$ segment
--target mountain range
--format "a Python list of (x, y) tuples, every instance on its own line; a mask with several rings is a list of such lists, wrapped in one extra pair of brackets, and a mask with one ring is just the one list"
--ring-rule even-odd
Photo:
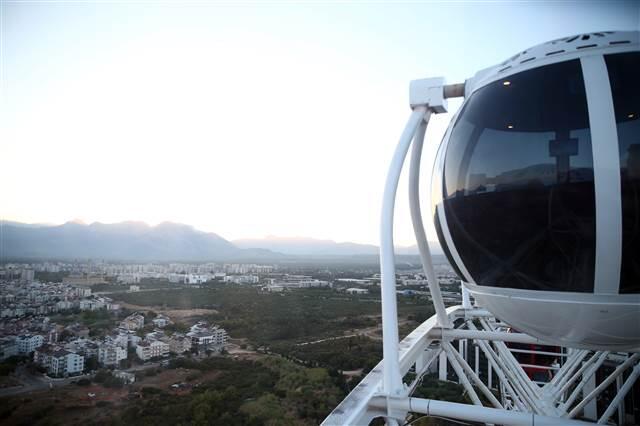
[[(142, 222), (127, 221), (113, 224), (68, 222), (61, 225), (33, 224), (5, 221), (0, 221), (0, 260), (21, 258), (82, 259), (165, 261), (190, 261), (269, 260), (274, 261), (292, 257), (317, 256), (378, 256), (378, 246), (307, 238), (285, 238), (271, 236), (259, 239), (244, 239), (229, 241), (217, 234), (200, 231), (189, 225), (167, 222), (154, 226), (150, 226)], [(411, 255), (418, 254), (414, 246), (397, 248), (397, 253)]]

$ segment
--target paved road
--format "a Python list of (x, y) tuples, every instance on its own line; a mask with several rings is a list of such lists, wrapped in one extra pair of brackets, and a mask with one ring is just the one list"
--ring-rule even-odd
[[(0, 389), (0, 397), (27, 393), (40, 391), (55, 387), (60, 387), (68, 385), (82, 378), (90, 378), (91, 374), (70, 377), (68, 378), (50, 378), (47, 376), (39, 374), (33, 374), (26, 370), (24, 366), (19, 366), (14, 373), (16, 379), (22, 383), (22, 385)], [(152, 368), (156, 368), (160, 366), (160, 362), (152, 363), (134, 366), (126, 370), (128, 372), (134, 372)]]
[(6, 396), (26, 393), (40, 391), (55, 387), (61, 387), (69, 384), (82, 378), (87, 378), (91, 375), (84, 375), (71, 377), (67, 378), (53, 379), (43, 375), (32, 374), (25, 369), (24, 366), (20, 366), (16, 369), (15, 376), (23, 385), (19, 386), (0, 389), (0, 396)]
[[(380, 323), (379, 325), (353, 330), (356, 332), (351, 334), (331, 337), (313, 341), (298, 343), (297, 346), (302, 346), (320, 343), (327, 341), (330, 341), (360, 336), (365, 336), (373, 340), (382, 341), (382, 336), (380, 333), (382, 329), (382, 325)], [(398, 321), (398, 325), (404, 325), (408, 323), (412, 322), (412, 320), (403, 319)]]

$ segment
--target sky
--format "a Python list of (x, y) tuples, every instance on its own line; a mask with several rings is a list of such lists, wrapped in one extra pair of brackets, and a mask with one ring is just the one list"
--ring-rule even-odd
[[(73, 219), (108, 223), (133, 220), (155, 224), (165, 221), (179, 222), (232, 239), (267, 236), (300, 236), (376, 244), (384, 179), (396, 143), (408, 117), (408, 86), (411, 79), (444, 76), (449, 83), (460, 82), (526, 48), (552, 39), (585, 32), (640, 29), (640, 2), (213, 2), (0, 1), (0, 218), (31, 223), (63, 223)], [(422, 165), (422, 200), (428, 200), (433, 157), (450, 119), (461, 101), (451, 100), (449, 112), (430, 119)], [(396, 244), (415, 244), (408, 209), (407, 183), (404, 174), (398, 192), (396, 216)], [(436, 240), (430, 220), (426, 219), (429, 239)], [(425, 201), (423, 211), (428, 218), (430, 207)]]

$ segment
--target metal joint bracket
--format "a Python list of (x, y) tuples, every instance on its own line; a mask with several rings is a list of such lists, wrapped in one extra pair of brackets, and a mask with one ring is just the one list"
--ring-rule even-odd
[(407, 417), (409, 410), (401, 404), (409, 400), (408, 396), (400, 396), (396, 397), (387, 395), (385, 396), (386, 402), (387, 414), (389, 418), (396, 419), (401, 421)]
[(434, 113), (447, 113), (447, 102), (444, 95), (445, 79), (442, 77), (437, 77), (435, 78), (431, 78), (414, 80), (410, 82), (410, 105), (412, 109), (419, 106), (426, 106)]

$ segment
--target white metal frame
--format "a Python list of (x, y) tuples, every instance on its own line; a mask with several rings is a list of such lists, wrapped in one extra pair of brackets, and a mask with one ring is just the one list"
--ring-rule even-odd
[[(588, 108), (592, 150), (596, 207), (596, 240), (594, 294), (618, 294), (622, 253), (622, 209), (619, 153), (617, 144), (618, 138), (612, 97), (607, 67), (603, 56), (599, 54), (582, 57), (580, 61), (585, 81), (590, 83), (585, 86)], [(616, 141), (615, 150), (611, 144)]]
[[(384, 388), (384, 361), (379, 363), (324, 421), (322, 425), (368, 425), (375, 417), (384, 417), (388, 424), (401, 424), (410, 412), (468, 421), (477, 421), (492, 424), (527, 425), (577, 425), (594, 423), (575, 420), (608, 386), (617, 381), (621, 382), (617, 396), (598, 420), (598, 424), (605, 424), (621, 405), (626, 395), (640, 375), (640, 353), (624, 354), (605, 351), (573, 350), (567, 354), (557, 354), (566, 360), (549, 382), (538, 384), (532, 381), (512, 354), (520, 350), (508, 348), (507, 343), (542, 343), (536, 339), (525, 334), (510, 332), (482, 309), (477, 308), (465, 309), (461, 305), (445, 309), (450, 323), (462, 323), (456, 328), (443, 328), (438, 325), (437, 314), (430, 318), (399, 343), (397, 371), (402, 378), (410, 371), (415, 371), (415, 378), (409, 383), (402, 383), (399, 392), (390, 395)], [(445, 362), (439, 368), (451, 366), (473, 404), (469, 405), (410, 397), (423, 376), (439, 362)], [(475, 368), (469, 364), (464, 350), (457, 349), (452, 343), (456, 340), (477, 348), (484, 357), (489, 375), (478, 374), (478, 356)], [(585, 387), (605, 361), (618, 362), (618, 368), (591, 391), (585, 394)], [(491, 372), (497, 376), (502, 390), (500, 398), (492, 391)], [(626, 380), (618, 379), (630, 371)]]

